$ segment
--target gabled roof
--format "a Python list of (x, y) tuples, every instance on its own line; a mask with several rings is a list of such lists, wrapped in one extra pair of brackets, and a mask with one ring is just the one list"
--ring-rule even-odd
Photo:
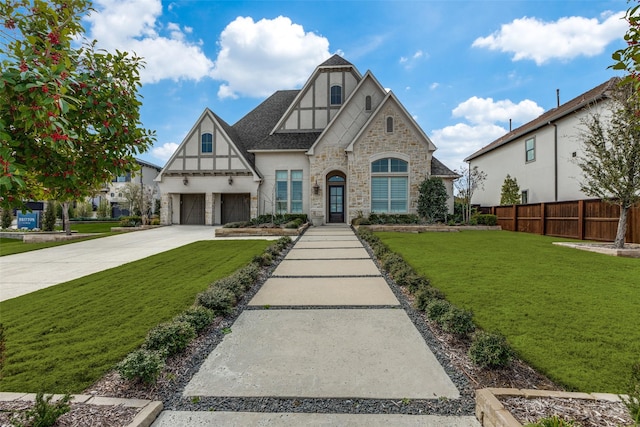
[(334, 55), (329, 58), (329, 59), (322, 63), (319, 67), (338, 66), (349, 66), (353, 67), (353, 64), (346, 60), (338, 54), (334, 54)]
[(619, 77), (615, 77), (584, 93), (562, 105), (546, 112), (537, 118), (515, 129), (501, 137), (464, 159), (466, 163), (484, 154), (520, 138), (525, 135), (535, 131), (540, 128), (582, 109), (587, 106), (598, 102), (608, 97), (608, 94), (612, 87), (620, 81)]
[(460, 175), (450, 169), (437, 159), (432, 156), (431, 165), (431, 175), (439, 177), (459, 177)]

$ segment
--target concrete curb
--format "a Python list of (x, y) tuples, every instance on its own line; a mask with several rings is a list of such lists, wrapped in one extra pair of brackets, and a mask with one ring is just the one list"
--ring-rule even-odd
[(480, 422), (483, 427), (522, 427), (522, 424), (518, 422), (508, 410), (502, 405), (497, 396), (522, 397), (529, 399), (549, 397), (575, 399), (590, 400), (604, 400), (614, 402), (619, 402), (620, 398), (615, 394), (601, 393), (591, 393), (567, 392), (544, 390), (516, 389), (502, 388), (488, 388), (476, 390), (476, 417)]
[[(82, 395), (72, 395), (71, 403), (78, 403), (94, 405), (107, 406), (124, 405), (122, 406), (141, 409), (138, 413), (127, 427), (149, 427), (155, 420), (162, 410), (163, 406), (162, 402), (142, 399), (129, 399), (105, 397), (80, 394)], [(0, 392), (0, 402), (21, 401), (35, 402), (36, 394), (32, 393)], [(55, 402), (64, 396), (60, 394), (54, 394), (52, 400)]]

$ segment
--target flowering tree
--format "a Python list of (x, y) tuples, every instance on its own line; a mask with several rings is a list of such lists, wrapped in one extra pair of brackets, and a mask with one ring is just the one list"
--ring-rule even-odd
[(616, 70), (622, 70), (626, 72), (627, 76), (625, 80), (634, 84), (637, 90), (640, 89), (640, 5), (637, 0), (633, 2), (629, 0), (629, 3), (637, 3), (626, 11), (625, 18), (629, 25), (628, 29), (623, 39), (627, 42), (627, 47), (615, 51), (612, 56), (614, 63), (611, 67)]
[(0, 55), (3, 59), (0, 71), (0, 186), (0, 204), (4, 207), (23, 207), (26, 200), (54, 199), (63, 203), (63, 213), (70, 201), (91, 195), (92, 191), (111, 178), (136, 168), (135, 155), (145, 151), (155, 139), (154, 133), (141, 127), (139, 109), (141, 105), (138, 94), (140, 84), (138, 70), (142, 65), (141, 58), (118, 51), (113, 53), (97, 50), (95, 40), (76, 48), (73, 43), (84, 34), (80, 20), (90, 9), (89, 0), (6, 0), (0, 3)]

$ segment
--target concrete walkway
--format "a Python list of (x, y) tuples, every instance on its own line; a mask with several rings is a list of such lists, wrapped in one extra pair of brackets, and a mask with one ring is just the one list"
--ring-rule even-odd
[[(34, 251), (0, 257), (0, 302), (30, 293), (38, 290), (141, 259), (197, 241), (215, 239), (215, 227), (207, 226), (175, 226), (163, 227), (126, 233)], [(256, 239), (256, 237), (241, 237), (240, 239)], [(224, 238), (228, 240), (237, 238)]]
[[(230, 332), (207, 358), (183, 391), (183, 400), (193, 402), (209, 399), (390, 399), (400, 401), (419, 399), (437, 401), (460, 398), (459, 391), (435, 357), (351, 229), (347, 227), (325, 226), (310, 228), (299, 240), (233, 324)], [(218, 425), (225, 426), (267, 425), (274, 426), (324, 425), (339, 426), (427, 426), (480, 427), (474, 416), (460, 416), (324, 413), (316, 407), (300, 412), (227, 412), (211, 410), (163, 411), (153, 427)]]

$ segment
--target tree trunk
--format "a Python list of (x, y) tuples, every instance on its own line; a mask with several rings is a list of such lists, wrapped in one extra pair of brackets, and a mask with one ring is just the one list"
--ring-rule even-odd
[(71, 235), (70, 223), (69, 212), (69, 202), (62, 202), (62, 209), (63, 225), (66, 235)]
[(620, 205), (620, 214), (617, 231), (614, 243), (614, 247), (618, 249), (624, 248), (626, 230), (627, 226), (627, 217), (628, 209), (625, 205)]

